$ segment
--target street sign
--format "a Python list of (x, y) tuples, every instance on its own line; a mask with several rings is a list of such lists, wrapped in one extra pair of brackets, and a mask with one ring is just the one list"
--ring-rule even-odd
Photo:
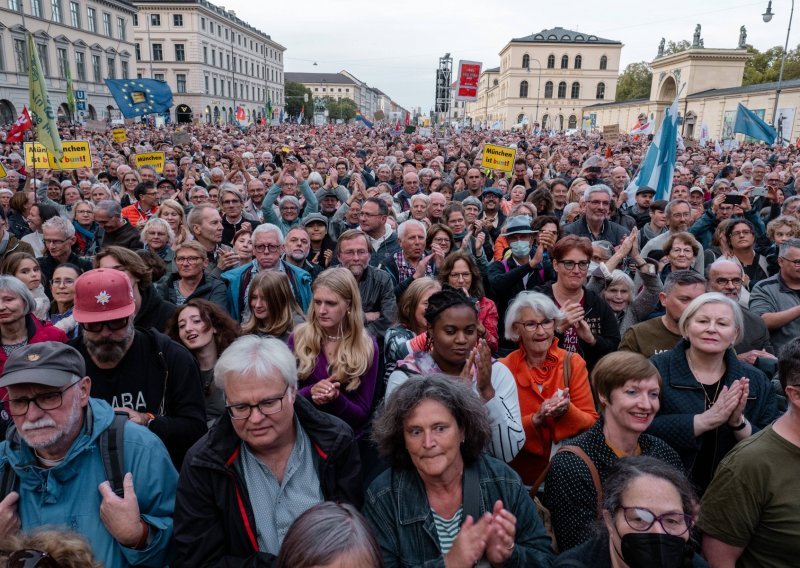
[(76, 109), (79, 111), (85, 111), (86, 109), (86, 102), (83, 100), (79, 100), (81, 101), (76, 101)]
[(86, 94), (85, 90), (76, 90), (75, 93), (75, 98), (80, 101), (86, 99)]

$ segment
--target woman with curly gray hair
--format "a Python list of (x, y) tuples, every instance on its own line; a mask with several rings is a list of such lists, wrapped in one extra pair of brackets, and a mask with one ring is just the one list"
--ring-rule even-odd
[(386, 566), (412, 565), (419, 566), (443, 558), (446, 565), (471, 566), (483, 561), (508, 567), (546, 566), (551, 564), (550, 540), (519, 476), (504, 463), (484, 453), (490, 438), (489, 417), (479, 398), (467, 384), (442, 374), (411, 377), (394, 392), (373, 424), (373, 438), (382, 456), (391, 466), (369, 486), (363, 512), (376, 535)]

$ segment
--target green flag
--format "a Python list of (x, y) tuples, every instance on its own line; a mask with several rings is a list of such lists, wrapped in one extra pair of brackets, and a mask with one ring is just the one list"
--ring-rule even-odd
[(59, 163), (63, 156), (63, 146), (57, 126), (55, 113), (49, 97), (37, 50), (31, 32), (27, 36), (29, 87), (29, 111), (32, 122), (36, 130), (37, 141), (44, 145), (47, 150), (51, 152)]
[(65, 61), (66, 69), (67, 89), (66, 91), (67, 105), (71, 115), (74, 115), (75, 111), (75, 96), (72, 79), (70, 66), (68, 61)]
[(271, 97), (268, 96), (266, 106), (266, 111), (267, 125), (271, 124), (271, 122), (273, 115), (273, 109), (271, 101)]

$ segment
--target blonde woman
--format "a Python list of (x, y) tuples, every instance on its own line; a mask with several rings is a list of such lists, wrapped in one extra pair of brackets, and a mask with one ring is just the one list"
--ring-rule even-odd
[(313, 299), (307, 315), (307, 322), (300, 325), (289, 339), (289, 347), (293, 349), (298, 362), (299, 395), (307, 398), (321, 409), (340, 418), (350, 425), (358, 437), (362, 434), (369, 417), (376, 385), (379, 352), (376, 341), (364, 329), (364, 317), (357, 282), (348, 269), (338, 267), (325, 270), (318, 276), (313, 285)]
[(259, 272), (252, 280), (248, 293), (248, 301), (250, 308), (249, 318), (241, 325), (241, 335), (252, 334), (263, 336), (272, 336), (286, 342), (296, 326), (304, 322), (304, 316), (294, 297), (288, 277), (284, 272), (274, 271)]
[(173, 231), (175, 236), (173, 246), (176, 246), (192, 238), (189, 234), (186, 224), (186, 216), (183, 208), (178, 201), (171, 199), (166, 199), (161, 204), (158, 211), (158, 217), (165, 220)]

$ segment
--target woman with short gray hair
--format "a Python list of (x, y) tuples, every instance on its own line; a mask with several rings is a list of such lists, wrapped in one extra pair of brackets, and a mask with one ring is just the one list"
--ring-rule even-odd
[(389, 462), (391, 469), (382, 473), (369, 487), (363, 512), (376, 534), (386, 566), (416, 566), (439, 565), (470, 566), (487, 563), (509, 567), (548, 566), (553, 562), (549, 538), (521, 480), (505, 463), (484, 453), (490, 439), (490, 421), (481, 401), (467, 384), (444, 374), (415, 375), (397, 388), (373, 423), (373, 437), (382, 456)]

